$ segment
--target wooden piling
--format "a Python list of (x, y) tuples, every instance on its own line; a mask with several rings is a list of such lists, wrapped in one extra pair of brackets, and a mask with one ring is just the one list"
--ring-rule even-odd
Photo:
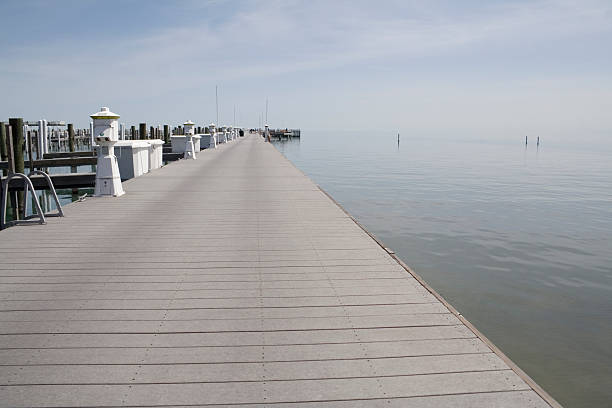
[(32, 136), (30, 131), (28, 131), (27, 134), (27, 145), (29, 160), (29, 166), (30, 172), (34, 172), (34, 162), (32, 150)]
[(164, 125), (163, 129), (164, 141), (165, 143), (169, 143), (170, 141), (169, 129), (169, 125)]
[[(24, 173), (24, 151), (23, 149), (24, 145), (23, 122), (23, 118), (10, 118), (9, 121), (11, 128), (13, 147), (13, 154), (15, 170), (16, 173)], [(20, 214), (23, 211), (24, 205), (24, 192), (20, 191), (18, 194), (18, 208)]]
[[(0, 122), (0, 158), (2, 161), (6, 161), (8, 153), (7, 148), (6, 125), (5, 122)], [(3, 175), (6, 176), (8, 171), (9, 170), (3, 170)]]
[(37, 143), (33, 143), (32, 150), (36, 152), (36, 158), (37, 160), (41, 160), (42, 158), (42, 156), (39, 150), (38, 144), (38, 140), (40, 136), (40, 131), (36, 130), (37, 131), (33, 131), (36, 136), (36, 139)]
[(131, 126), (130, 129), (130, 134), (131, 140), (134, 140), (135, 139), (136, 131), (135, 126)]
[(139, 126), (139, 139), (143, 140), (146, 139), (147, 139), (147, 134), (146, 123), (140, 123)]
[[(12, 132), (12, 129), (10, 125), (5, 126), (6, 131), (7, 149), (7, 159), (8, 169), (7, 171), (8, 175), (15, 173), (14, 152)], [(19, 219), (19, 214), (17, 210), (17, 192), (15, 191), (10, 193), (9, 194), (9, 200), (14, 221), (15, 220)]]
[[(70, 153), (75, 151), (75, 140), (74, 125), (72, 124), (68, 124), (67, 126), (69, 149)], [(78, 189), (73, 187), (72, 192), (73, 200), (75, 200), (75, 195), (77, 199), (78, 197)], [(70, 169), (70, 173), (77, 173), (77, 166), (71, 166)]]
[(69, 150), (70, 152), (74, 152), (75, 150), (75, 139), (74, 128), (73, 124), (68, 124), (67, 126), (68, 136), (69, 146)]
[(155, 139), (155, 128), (152, 126), (150, 126), (150, 131), (149, 138), (151, 139)]

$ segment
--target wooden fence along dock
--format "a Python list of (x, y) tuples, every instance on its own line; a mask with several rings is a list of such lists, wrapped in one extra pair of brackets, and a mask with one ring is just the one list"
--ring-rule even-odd
[(426, 287), (322, 191), (259, 136), (250, 135), (237, 142), (199, 153), (198, 160), (181, 160), (122, 184), (126, 194), (120, 197), (91, 198), (65, 206), (65, 218), (48, 219), (46, 225), (17, 226), (0, 231), (0, 405), (5, 407), (74, 406), (193, 406), (400, 407), (546, 407), (558, 405), (481, 337), (467, 322)]

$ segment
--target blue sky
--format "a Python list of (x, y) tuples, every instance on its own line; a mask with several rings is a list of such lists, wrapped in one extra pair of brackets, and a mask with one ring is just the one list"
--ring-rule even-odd
[(269, 124), (310, 129), (377, 129), (428, 134), (512, 135), (535, 134), (559, 137), (606, 137), (612, 130), (612, 2), (608, 1), (338, 1), (178, 1), (0, 0), (0, 54), (0, 84), (4, 97), (0, 98), (0, 118), (19, 116), (28, 120), (59, 119), (86, 126), (89, 115), (103, 105), (122, 115), (122, 123), (178, 123), (189, 119), (205, 124), (215, 119), (215, 85), (219, 86), (220, 117), (222, 123), (232, 123), (235, 105), (238, 123), (247, 126), (256, 126), (269, 98)]

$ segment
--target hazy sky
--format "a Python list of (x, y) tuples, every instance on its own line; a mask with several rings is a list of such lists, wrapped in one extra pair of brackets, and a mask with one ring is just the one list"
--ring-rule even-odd
[(64, 120), (86, 127), (89, 115), (103, 105), (120, 114), (122, 123), (132, 124), (144, 121), (150, 124), (177, 123), (190, 119), (202, 124), (215, 120), (215, 85), (219, 86), (220, 122), (232, 123), (235, 104), (239, 125), (256, 126), (269, 98), (268, 122), (275, 127), (300, 127), (304, 129), (384, 129), (389, 131), (506, 136), (520, 134), (598, 136), (612, 134), (612, 1), (456, 1), (334, 1), (176, 1), (0, 0), (0, 90), (0, 118), (19, 116), (29, 120), (45, 119)]

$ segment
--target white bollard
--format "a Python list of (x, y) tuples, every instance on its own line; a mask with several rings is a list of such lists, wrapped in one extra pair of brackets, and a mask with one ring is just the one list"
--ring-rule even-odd
[(227, 143), (227, 136), (226, 127), (222, 127), (224, 126), (220, 127), (218, 132), (217, 133), (217, 140), (219, 144), (223, 143)]
[(194, 132), (194, 128), (195, 124), (191, 121), (184, 122), (184, 130), (186, 141), (184, 156), (185, 159), (196, 159), (195, 148), (193, 140)]
[(121, 183), (120, 173), (118, 166), (117, 159), (114, 154), (114, 146), (118, 140), (118, 121), (119, 115), (113, 113), (106, 107), (102, 107), (100, 111), (91, 115), (93, 121), (91, 126), (92, 130), (92, 136), (96, 135), (94, 139), (98, 144), (97, 151), (97, 166), (94, 196), (120, 196), (124, 194)]

